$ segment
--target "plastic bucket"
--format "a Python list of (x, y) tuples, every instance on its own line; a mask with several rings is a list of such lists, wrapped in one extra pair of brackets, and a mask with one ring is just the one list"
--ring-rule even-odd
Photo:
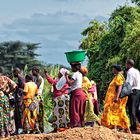
[(69, 63), (77, 62), (81, 62), (85, 60), (85, 51), (73, 51), (69, 52), (65, 52), (67, 60)]

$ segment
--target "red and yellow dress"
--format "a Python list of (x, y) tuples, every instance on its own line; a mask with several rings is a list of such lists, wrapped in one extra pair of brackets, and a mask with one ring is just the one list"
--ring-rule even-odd
[(125, 129), (129, 128), (129, 119), (126, 113), (126, 105), (128, 98), (129, 97), (125, 97), (121, 99), (119, 98), (118, 102), (116, 103), (114, 102), (114, 98), (115, 98), (117, 93), (116, 92), (116, 87), (119, 86), (123, 85), (123, 84), (125, 80), (123, 75), (121, 74), (117, 74), (112, 81), (109, 86), (106, 94), (104, 109), (101, 120), (102, 125), (107, 126), (105, 127), (111, 128), (115, 126), (121, 127), (121, 128)]

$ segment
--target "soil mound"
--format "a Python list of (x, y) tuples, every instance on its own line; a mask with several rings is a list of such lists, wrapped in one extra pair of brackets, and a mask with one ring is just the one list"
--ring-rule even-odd
[(0, 139), (3, 140), (140, 140), (140, 135), (134, 135), (136, 134), (130, 135), (131, 134), (115, 131), (113, 131), (107, 128), (100, 126), (102, 127), (85, 128), (76, 128), (67, 130), (63, 132), (56, 133), (44, 134), (25, 134), (13, 136), (9, 138)]

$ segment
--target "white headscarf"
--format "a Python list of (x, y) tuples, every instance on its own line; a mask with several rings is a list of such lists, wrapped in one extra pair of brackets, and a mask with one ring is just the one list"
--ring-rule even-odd
[(66, 72), (69, 73), (69, 71), (67, 69), (63, 68), (61, 68), (59, 72), (64, 76), (66, 73)]
[(66, 69), (64, 68), (61, 68), (59, 72), (63, 75), (62, 76), (59, 80), (56, 85), (56, 89), (59, 90), (61, 90), (65, 84), (66, 83), (66, 79), (65, 76), (66, 72), (70, 72)]

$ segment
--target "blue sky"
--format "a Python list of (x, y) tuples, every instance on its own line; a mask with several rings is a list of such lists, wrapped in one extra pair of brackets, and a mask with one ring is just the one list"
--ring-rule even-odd
[(41, 48), (37, 50), (37, 53), (41, 55), (38, 59), (47, 63), (68, 65), (64, 53), (66, 51), (78, 49), (79, 44), (82, 37), (80, 33), (87, 27), (89, 22), (93, 19), (97, 19), (101, 21), (107, 20), (113, 10), (117, 7), (126, 3), (130, 3), (131, 2), (128, 0), (73, 0), (0, 0), (0, 42), (4, 41), (15, 40), (19, 40), (29, 42), (41, 43), (40, 46)]

